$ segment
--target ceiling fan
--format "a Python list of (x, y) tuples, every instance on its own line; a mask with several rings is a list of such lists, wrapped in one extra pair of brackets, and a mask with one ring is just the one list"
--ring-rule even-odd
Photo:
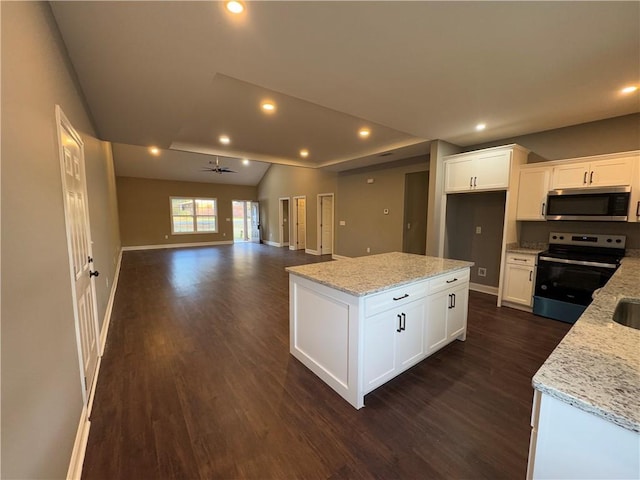
[(209, 171), (220, 174), (225, 173), (236, 173), (238, 172), (232, 170), (227, 167), (219, 165), (219, 160), (217, 156), (216, 157), (215, 164), (213, 161), (209, 161), (209, 163), (210, 167), (207, 167), (203, 168), (203, 171)]

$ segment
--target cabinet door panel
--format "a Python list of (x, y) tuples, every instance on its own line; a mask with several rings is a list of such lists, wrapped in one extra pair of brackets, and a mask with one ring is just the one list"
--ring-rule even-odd
[(504, 151), (490, 154), (485, 154), (474, 159), (474, 190), (487, 190), (504, 188), (508, 188), (509, 182), (511, 151)]
[(589, 176), (589, 163), (577, 163), (575, 164), (563, 165), (555, 167), (553, 171), (552, 189), (570, 188), (579, 188), (588, 186)]
[(424, 355), (424, 325), (426, 306), (426, 300), (420, 300), (407, 305), (399, 311), (402, 319), (404, 330), (396, 334), (397, 367), (401, 369), (407, 368), (422, 359)]
[(454, 296), (453, 308), (448, 309), (447, 324), (447, 338), (451, 340), (465, 332), (467, 320), (468, 290), (468, 284), (457, 288), (451, 292)]
[(546, 199), (549, 188), (550, 168), (522, 170), (520, 173), (516, 219), (519, 220), (545, 220), (545, 208)]
[(425, 324), (425, 331), (426, 349), (429, 354), (435, 352), (447, 343), (447, 336), (446, 321), (448, 312), (450, 293), (447, 289), (444, 291), (430, 295), (427, 300), (428, 308)]
[(527, 306), (532, 306), (533, 282), (533, 276), (534, 268), (530, 266), (511, 264), (507, 264), (505, 272), (505, 290), (503, 296), (503, 301), (509, 301)]
[(596, 162), (592, 162), (591, 167), (590, 180), (590, 186), (613, 186), (628, 185), (631, 183), (632, 165), (632, 160), (629, 158), (621, 158), (623, 159), (607, 160)]
[(394, 311), (386, 311), (370, 317), (365, 318), (364, 335), (364, 385), (365, 391), (369, 391), (384, 383), (387, 380), (393, 377), (396, 367), (395, 360), (396, 356), (394, 335), (396, 335), (396, 330), (399, 326), (399, 320)]
[(473, 165), (473, 159), (464, 159), (445, 162), (445, 192), (467, 191), (472, 189)]

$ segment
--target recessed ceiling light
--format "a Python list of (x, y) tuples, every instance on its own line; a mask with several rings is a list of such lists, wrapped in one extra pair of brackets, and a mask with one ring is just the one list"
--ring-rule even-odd
[(638, 90), (638, 86), (632, 85), (633, 86), (628, 86), (621, 89), (621, 93), (625, 94), (629, 94), (634, 92)]
[(369, 129), (367, 128), (361, 128), (358, 133), (361, 138), (365, 138), (369, 137), (370, 133), (371, 133)]
[(487, 128), (485, 123), (478, 123), (475, 128), (477, 131), (481, 131)]
[(230, 138), (226, 135), (221, 135), (219, 138), (220, 143), (226, 145), (230, 144)]
[(240, 1), (236, 0), (231, 0), (226, 2), (226, 7), (229, 12), (235, 14), (239, 14), (243, 12), (245, 8), (244, 3)]
[(267, 113), (271, 113), (275, 111), (276, 110), (276, 106), (274, 102), (270, 101), (263, 101), (261, 105), (262, 110)]
[(303, 149), (299, 151), (301, 157), (306, 158), (309, 156), (309, 151), (307, 149)]
[(154, 155), (159, 155), (160, 151), (159, 148), (158, 148), (154, 146), (149, 148), (150, 153)]
[(243, 159), (242, 163), (244, 164), (242, 165), (249, 165), (249, 160), (247, 159)]

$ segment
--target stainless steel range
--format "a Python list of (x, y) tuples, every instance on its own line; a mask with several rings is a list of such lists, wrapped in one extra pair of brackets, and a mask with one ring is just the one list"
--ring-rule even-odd
[(534, 299), (533, 312), (538, 315), (574, 324), (591, 302), (594, 292), (604, 286), (619, 266), (625, 252), (626, 235), (579, 234), (551, 232), (549, 238), (549, 249), (539, 254)]

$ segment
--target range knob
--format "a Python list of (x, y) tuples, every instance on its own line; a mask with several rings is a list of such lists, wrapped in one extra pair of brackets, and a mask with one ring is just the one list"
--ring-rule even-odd
[(620, 242), (621, 244), (621, 239), (616, 239), (615, 242), (619, 244)]
[(606, 241), (607, 243), (611, 243), (612, 241), (611, 237), (610, 239), (609, 237)]

